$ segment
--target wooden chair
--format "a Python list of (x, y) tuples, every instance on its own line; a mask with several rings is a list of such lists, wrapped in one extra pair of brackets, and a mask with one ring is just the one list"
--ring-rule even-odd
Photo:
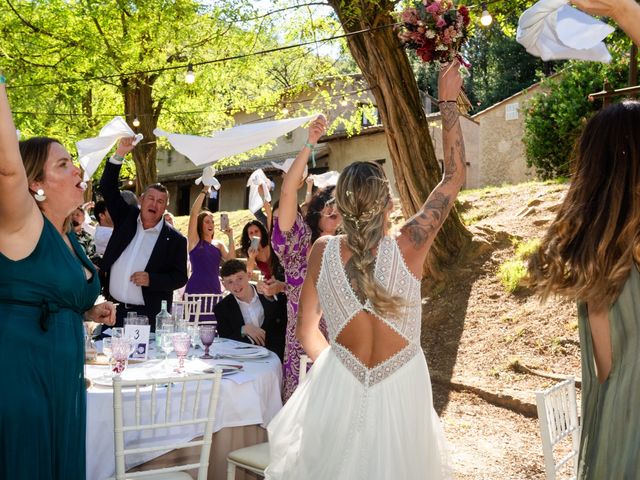
[[(235, 480), (236, 470), (238, 467), (259, 475), (264, 476), (264, 472), (270, 462), (269, 442), (264, 442), (258, 444), (238, 449), (229, 453), (227, 457), (227, 480)], [(310, 358), (306, 355), (302, 355), (300, 359), (299, 384), (303, 382), (306, 377), (308, 363), (310, 363)]]
[[(536, 392), (536, 400), (541, 434), (546, 476), (546, 480), (556, 480), (558, 473), (566, 466), (573, 462), (571, 470), (573, 476), (570, 478), (576, 478), (577, 472), (577, 459), (580, 442), (580, 428), (577, 410), (577, 404), (574, 378), (571, 377), (544, 391)], [(556, 447), (570, 450), (556, 462)]]
[(197, 325), (199, 320), (200, 310), (201, 309), (199, 300), (178, 300), (173, 302), (172, 307), (172, 312), (171, 312), (174, 317), (176, 322), (186, 321), (190, 321), (190, 319), (194, 319), (194, 323)]
[[(113, 383), (114, 424), (116, 480), (121, 480), (142, 477), (158, 480), (193, 480), (186, 470), (198, 469), (197, 480), (206, 480), (207, 476), (215, 415), (219, 394), (221, 378), (221, 370), (212, 374), (194, 375), (158, 379), (125, 381), (115, 376)], [(127, 455), (161, 452), (190, 447), (200, 447), (200, 457), (197, 463), (186, 464), (135, 472), (125, 473), (125, 459)], [(177, 443), (170, 435), (173, 428), (204, 425), (203, 439)], [(138, 440), (134, 447), (125, 448), (124, 440), (125, 434), (134, 435)], [(146, 391), (143, 400), (140, 390), (151, 388), (150, 399)], [(127, 422), (123, 411), (123, 399), (126, 404)], [(123, 389), (133, 389), (123, 393)], [(159, 399), (158, 390), (162, 392)], [(208, 402), (204, 401), (208, 394)], [(132, 398), (134, 405), (130, 405)]]

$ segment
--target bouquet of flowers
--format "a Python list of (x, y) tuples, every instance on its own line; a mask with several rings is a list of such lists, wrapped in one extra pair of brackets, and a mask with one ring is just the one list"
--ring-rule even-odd
[(401, 20), (403, 24), (399, 36), (405, 47), (416, 51), (417, 55), (425, 62), (437, 61), (441, 63), (448, 63), (458, 58), (464, 66), (469, 66), (459, 53), (462, 46), (468, 37), (468, 32), (467, 28), (470, 22), (469, 11), (465, 5), (455, 8), (451, 0), (418, 0), (401, 13)]

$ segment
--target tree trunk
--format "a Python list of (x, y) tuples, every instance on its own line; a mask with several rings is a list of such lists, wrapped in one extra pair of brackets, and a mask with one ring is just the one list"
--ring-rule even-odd
[[(410, 218), (422, 206), (428, 195), (441, 179), (441, 175), (415, 78), (407, 57), (394, 29), (390, 27), (348, 37), (347, 41), (352, 55), (362, 72), (373, 94), (385, 131), (398, 191), (405, 218)], [(470, 236), (454, 208), (436, 238), (426, 263), (425, 275), (439, 279), (445, 265), (453, 263), (469, 242)], [(391, 14), (393, 3), (382, 0), (377, 2), (361, 1), (355, 9), (354, 3), (341, 0), (328, 0), (339, 18), (346, 33), (396, 23)]]
[[(156, 154), (157, 148), (153, 131), (156, 127), (160, 108), (154, 108), (152, 95), (153, 91), (152, 85), (155, 79), (142, 76), (123, 79), (122, 88), (124, 97), (126, 120), (133, 130), (144, 135), (143, 139), (136, 147), (132, 153), (136, 168), (136, 194), (140, 195), (147, 186), (157, 182)], [(141, 124), (136, 128), (132, 123), (136, 117)]]

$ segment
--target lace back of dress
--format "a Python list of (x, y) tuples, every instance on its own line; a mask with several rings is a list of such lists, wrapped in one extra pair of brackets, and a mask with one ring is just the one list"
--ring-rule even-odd
[[(391, 293), (405, 299), (407, 303), (395, 318), (385, 318), (376, 314), (370, 302), (361, 303), (352, 288), (344, 268), (341, 252), (341, 237), (334, 237), (328, 242), (323, 257), (322, 267), (318, 281), (318, 292), (324, 316), (327, 322), (331, 344), (336, 354), (345, 366), (349, 370), (365, 385), (372, 385), (391, 375), (405, 364), (419, 351), (420, 323), (421, 312), (420, 303), (420, 283), (408, 270), (395, 240), (386, 236), (379, 244), (375, 267), (375, 277), (377, 282)], [(364, 349), (370, 353), (368, 359), (360, 358), (353, 352), (358, 350), (358, 339), (374, 336), (384, 340), (372, 343), (378, 350), (369, 347)]]

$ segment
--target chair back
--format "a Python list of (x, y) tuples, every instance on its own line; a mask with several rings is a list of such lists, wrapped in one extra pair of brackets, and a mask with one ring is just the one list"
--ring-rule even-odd
[(176, 322), (194, 321), (197, 326), (199, 318), (200, 312), (200, 300), (194, 300), (190, 301), (186, 300), (178, 300), (173, 302), (172, 307), (172, 313)]
[(307, 373), (308, 364), (311, 363), (309, 357), (305, 354), (304, 354), (300, 356), (299, 378), (298, 384), (302, 383), (305, 380)]
[[(575, 384), (574, 378), (570, 377), (544, 391), (536, 392), (536, 401), (541, 434), (546, 476), (547, 480), (556, 480), (560, 472), (570, 472), (571, 478), (575, 478), (577, 474), (577, 459), (580, 442), (580, 426), (578, 417)], [(556, 457), (560, 458), (556, 462)]]
[[(154, 452), (164, 452), (177, 449), (200, 447), (199, 462), (129, 473), (126, 474), (126, 478), (150, 476), (166, 473), (198, 469), (197, 480), (206, 480), (217, 404), (219, 396), (221, 372), (218, 368), (215, 373), (156, 379), (146, 379), (127, 381), (115, 376), (113, 383), (114, 425), (116, 480), (125, 480), (125, 461), (126, 455), (142, 455)], [(192, 438), (197, 438), (204, 429), (202, 440), (181, 441), (177, 431), (185, 428), (191, 428), (193, 432)], [(130, 445), (125, 448), (125, 435), (127, 435)]]
[(195, 321), (197, 325), (200, 322), (202, 316), (211, 318), (212, 315), (214, 315), (214, 309), (218, 302), (223, 298), (223, 294), (185, 294), (184, 297), (185, 301), (190, 302), (194, 302), (199, 301), (199, 311)]

